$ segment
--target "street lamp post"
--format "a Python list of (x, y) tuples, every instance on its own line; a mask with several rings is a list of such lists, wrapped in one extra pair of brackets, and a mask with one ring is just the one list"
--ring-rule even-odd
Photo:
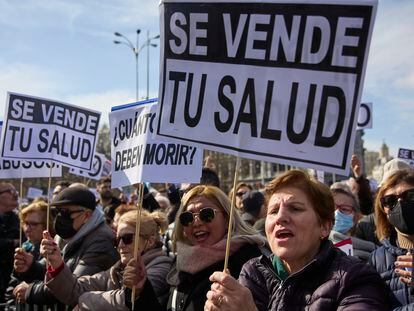
[(137, 34), (136, 39), (136, 46), (125, 36), (119, 32), (115, 32), (114, 35), (123, 39), (123, 41), (116, 40), (112, 41), (116, 44), (123, 44), (127, 46), (131, 49), (134, 54), (136, 63), (136, 100), (139, 101), (139, 61), (138, 63), (140, 53), (142, 49), (148, 46), (147, 65), (147, 93), (146, 97), (148, 100), (149, 88), (149, 47), (151, 46), (156, 47), (157, 45), (151, 43), (151, 40), (159, 38), (159, 35), (149, 38), (149, 31), (147, 31), (147, 40), (139, 47), (139, 35), (141, 31), (140, 29), (137, 29), (136, 34)]

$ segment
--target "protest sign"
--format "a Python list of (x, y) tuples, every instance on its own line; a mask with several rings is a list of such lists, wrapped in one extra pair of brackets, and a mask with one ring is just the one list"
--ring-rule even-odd
[(401, 148), (399, 148), (398, 154), (398, 158), (402, 159), (408, 162), (413, 169), (414, 167), (414, 150), (407, 149)]
[(372, 103), (361, 103), (360, 105), (358, 118), (357, 129), (357, 130), (366, 129), (371, 129), (373, 125), (372, 105)]
[(91, 170), (93, 157), (96, 144), (100, 116), (100, 112), (98, 112), (68, 104), (51, 100), (9, 92), (7, 100), (4, 124), (2, 135), (2, 157), (10, 159), (43, 160), (51, 160), (74, 167)]
[(346, 254), (350, 256), (353, 256), (353, 246), (351, 237), (346, 239), (341, 241), (334, 244), (334, 246), (338, 248)]
[(112, 188), (125, 186), (142, 182), (168, 182), (172, 183), (179, 182), (199, 182), (201, 177), (202, 157), (203, 151), (199, 148), (173, 141), (165, 142), (161, 140), (152, 138), (156, 119), (156, 102), (152, 100), (130, 105), (114, 107), (109, 115), (111, 144), (112, 180)]
[(27, 198), (32, 199), (34, 199), (43, 195), (43, 191), (41, 189), (33, 187), (29, 187), (27, 193)]
[[(50, 161), (31, 161), (9, 160), (4, 159), (0, 157), (0, 179), (15, 179), (26, 178), (49, 177), (50, 175), (53, 177), (62, 177), (62, 167)], [(2, 121), (0, 121), (0, 134), (2, 130)], [(50, 167), (52, 164), (52, 171), (50, 171)]]
[(243, 1), (192, 1), (166, 0), (161, 3), (161, 73), (159, 119), (156, 135), (160, 138), (174, 138), (194, 143), (210, 149), (254, 159), (312, 168), (330, 172), (344, 174), (348, 173), (354, 139), (363, 81), (377, 4), (377, 0), (347, 1)]
[[(69, 171), (69, 173), (80, 176), (86, 177), (91, 179), (98, 180), (102, 177), (104, 171), (104, 167), (107, 160), (104, 154), (96, 153), (95, 152), (92, 168), (90, 171), (80, 169), (71, 167)], [(107, 174), (103, 176), (107, 176), (109, 174)]]

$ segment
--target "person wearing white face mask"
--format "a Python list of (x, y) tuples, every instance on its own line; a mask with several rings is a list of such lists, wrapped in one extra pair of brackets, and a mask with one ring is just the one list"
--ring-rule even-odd
[(358, 202), (355, 196), (350, 192), (341, 188), (335, 188), (330, 190), (333, 195), (335, 206), (335, 222), (331, 232), (329, 238), (334, 244), (349, 238), (350, 236), (352, 240), (353, 256), (354, 256), (362, 260), (367, 261), (371, 252), (377, 247), (374, 243), (357, 238), (352, 236), (353, 230), (359, 219), (361, 214), (360, 214)]

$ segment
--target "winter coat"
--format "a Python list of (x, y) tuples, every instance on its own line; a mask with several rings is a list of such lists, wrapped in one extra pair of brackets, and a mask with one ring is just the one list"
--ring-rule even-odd
[[(167, 306), (155, 305), (153, 295), (151, 288), (145, 286), (139, 297), (135, 302), (135, 306), (134, 310), (146, 310), (191, 311), (203, 311), (207, 293), (210, 289), (211, 283), (209, 279), (210, 275), (214, 272), (223, 270), (224, 260), (208, 267), (195, 274), (191, 274), (183, 272), (179, 272), (174, 264), (171, 271), (168, 275), (167, 279), (169, 284), (171, 285), (169, 299)], [(250, 259), (258, 256), (262, 253), (257, 245), (246, 244), (233, 254), (229, 259), (228, 267), (232, 276), (237, 278), (244, 263)]]
[(10, 280), (10, 276), (13, 268), (14, 252), (16, 245), (16, 240), (18, 243), (19, 235), (19, 219), (17, 214), (13, 211), (0, 215), (0, 303), (4, 301), (4, 295)]
[(383, 246), (376, 249), (371, 255), (369, 263), (374, 266), (381, 277), (385, 282), (389, 289), (390, 300), (393, 310), (414, 310), (414, 288), (403, 283), (399, 280), (399, 276), (395, 272), (395, 266), (394, 264), (398, 256), (407, 254), (407, 250), (396, 246), (396, 242), (394, 236), (390, 239), (384, 239), (382, 242)]
[[(64, 263), (74, 275), (78, 277), (84, 275), (91, 275), (109, 268), (120, 258), (114, 246), (114, 237), (112, 232), (109, 227), (105, 224), (102, 212), (95, 210), (93, 218), (83, 225), (78, 232), (62, 250), (62, 255)], [(43, 281), (37, 281), (30, 284), (26, 292), (25, 298), (27, 303), (36, 304), (49, 304), (59, 302), (45, 285)]]
[[(123, 286), (123, 269), (119, 260), (114, 266), (107, 270), (90, 276), (84, 276), (77, 278), (72, 274), (68, 267), (64, 267), (62, 271), (52, 279), (49, 280), (46, 284), (56, 298), (68, 305), (73, 306), (78, 305), (79, 310), (129, 310), (125, 305), (125, 292)], [(147, 270), (147, 276), (153, 287), (156, 295), (164, 304), (167, 298), (169, 286), (166, 282), (166, 276), (170, 269), (173, 259), (167, 256), (159, 247), (148, 251), (142, 257)]]
[(240, 283), (250, 289), (258, 310), (324, 310), (388, 310), (388, 304), (385, 286), (379, 276), (372, 267), (353, 257), (347, 255), (340, 250), (334, 247), (330, 241), (324, 240), (319, 252), (314, 259), (299, 271), (288, 276), (285, 280), (281, 280), (275, 272), (270, 257), (264, 256), (253, 259), (244, 265), (239, 278)]

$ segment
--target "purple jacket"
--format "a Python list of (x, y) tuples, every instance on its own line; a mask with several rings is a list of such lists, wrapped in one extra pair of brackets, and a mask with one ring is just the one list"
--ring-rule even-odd
[(301, 270), (291, 275), (283, 281), (275, 274), (270, 257), (263, 256), (252, 259), (244, 265), (239, 277), (239, 282), (250, 289), (258, 310), (366, 310), (388, 310), (388, 298), (385, 286), (377, 272), (370, 266), (355, 258), (349, 256), (333, 246), (330, 241), (323, 241), (319, 252), (314, 259)]

